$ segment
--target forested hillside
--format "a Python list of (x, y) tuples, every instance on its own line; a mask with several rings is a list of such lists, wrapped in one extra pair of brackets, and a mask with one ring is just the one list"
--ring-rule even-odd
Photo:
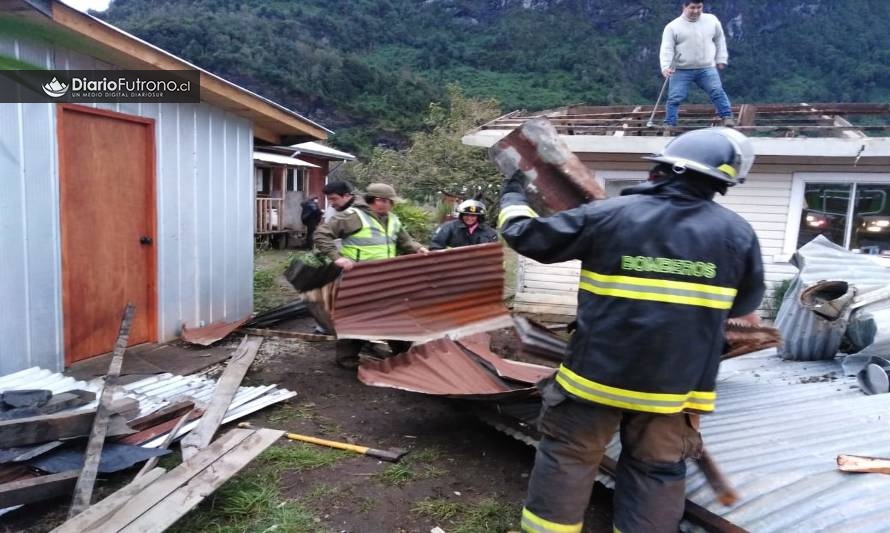
[[(458, 83), (468, 97), (497, 99), (503, 112), (518, 108), (535, 110), (575, 103), (598, 105), (653, 102), (660, 87), (657, 59), (661, 30), (681, 10), (674, 0), (183, 0), (115, 0), (108, 11), (99, 15), (121, 28), (321, 122), (337, 131), (336, 144), (360, 152), (374, 145), (400, 145), (410, 132), (424, 128), (422, 120), (430, 102), (444, 99), (447, 83)], [(890, 94), (890, 3), (885, 0), (712, 0), (705, 7), (721, 19), (729, 39), (730, 67), (724, 73), (724, 84), (735, 102), (888, 101)]]

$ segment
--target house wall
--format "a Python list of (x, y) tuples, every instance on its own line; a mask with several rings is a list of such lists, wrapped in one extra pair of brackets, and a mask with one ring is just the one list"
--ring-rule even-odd
[[(156, 120), (157, 262), (157, 324), (161, 342), (176, 337), (182, 324), (195, 326), (244, 317), (252, 311), (253, 223), (253, 134), (250, 122), (207, 104), (98, 104), (93, 106)], [(58, 151), (54, 105), (1, 103), (0, 108), (0, 304), (0, 375), (32, 366), (61, 370), (63, 363)], [(111, 69), (115, 66), (39, 42), (0, 36), (0, 54), (50, 69)]]
[[(841, 174), (859, 175), (866, 174), (878, 175), (887, 172), (887, 166), (865, 161), (861, 165), (841, 164), (818, 164), (767, 159), (765, 164), (756, 165), (745, 184), (731, 189), (726, 196), (717, 196), (717, 202), (738, 213), (750, 222), (758, 236), (764, 261), (766, 283), (769, 290), (783, 280), (793, 277), (798, 271), (788, 262), (791, 251), (786, 244), (786, 234), (796, 230), (796, 223), (789, 227), (789, 219), (799, 214), (796, 206), (793, 213), (788, 210), (793, 203), (794, 174), (818, 172), (833, 176)], [(514, 302), (514, 311), (551, 316), (555, 318), (575, 316), (578, 278), (580, 274), (580, 262), (576, 261), (547, 265), (522, 257), (518, 260), (517, 291)], [(610, 159), (608, 154), (579, 154), (582, 160), (595, 171), (598, 180), (645, 179), (650, 165), (633, 158)]]

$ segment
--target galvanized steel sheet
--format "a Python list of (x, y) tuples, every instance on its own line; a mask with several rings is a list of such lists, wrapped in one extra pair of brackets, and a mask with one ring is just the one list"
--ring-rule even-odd
[(797, 251), (791, 261), (800, 271), (785, 295), (776, 320), (776, 326), (781, 331), (784, 343), (779, 352), (785, 359), (800, 360), (830, 359), (835, 356), (846, 328), (846, 322), (830, 321), (819, 316), (801, 302), (801, 295), (808, 288), (821, 281), (843, 281), (856, 288), (859, 293), (882, 288), (890, 285), (890, 269), (881, 266), (866, 256), (852, 253), (830, 242), (823, 236), (818, 236)]

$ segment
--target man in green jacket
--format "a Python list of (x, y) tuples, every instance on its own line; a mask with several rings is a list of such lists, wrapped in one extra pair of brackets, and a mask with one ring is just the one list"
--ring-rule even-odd
[[(334, 263), (345, 271), (351, 270), (356, 262), (383, 259), (414, 253), (426, 254), (430, 251), (411, 237), (392, 210), (396, 202), (401, 200), (390, 185), (379, 183), (371, 183), (361, 198), (356, 198), (351, 207), (338, 213), (327, 222), (319, 226), (315, 233), (316, 248), (331, 259)], [(338, 339), (336, 346), (336, 363), (343, 368), (355, 368), (358, 364), (358, 355), (365, 341), (355, 339)], [(390, 346), (395, 353), (406, 350), (409, 344), (390, 340)], [(335, 243), (336, 238), (342, 240), (340, 248)]]

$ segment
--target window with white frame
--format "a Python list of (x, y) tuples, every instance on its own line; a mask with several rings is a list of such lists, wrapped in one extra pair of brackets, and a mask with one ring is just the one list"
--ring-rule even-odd
[(308, 169), (303, 167), (299, 167), (295, 168), (288, 168), (286, 176), (286, 191), (306, 191), (306, 183), (308, 179)]
[(266, 167), (255, 168), (255, 185), (257, 193), (268, 193), (271, 189), (271, 169)]
[(790, 253), (821, 234), (834, 243), (858, 253), (890, 257), (890, 174), (860, 175), (817, 173), (795, 174), (792, 187), (792, 199), (786, 236), (786, 250)]
[(620, 196), (621, 191), (626, 188), (638, 185), (644, 182), (648, 179), (648, 171), (596, 171), (596, 179), (605, 190), (608, 197)]

